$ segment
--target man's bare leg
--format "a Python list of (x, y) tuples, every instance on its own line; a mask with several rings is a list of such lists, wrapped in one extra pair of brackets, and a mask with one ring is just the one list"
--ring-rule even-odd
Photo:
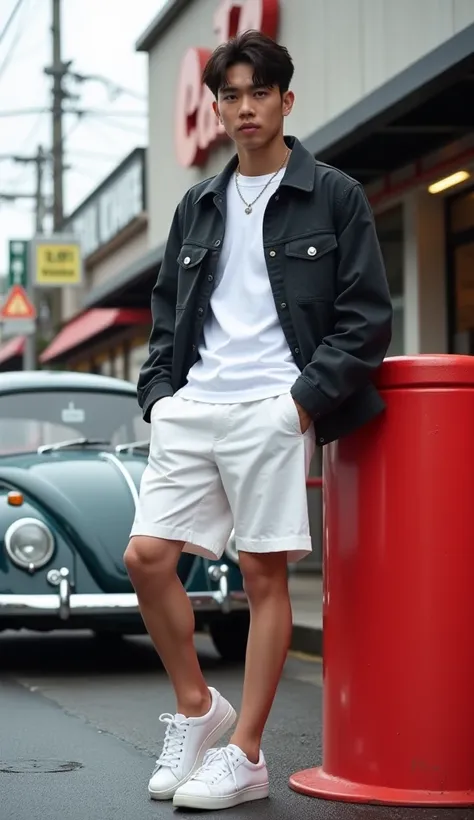
[(195, 618), (191, 604), (176, 571), (183, 546), (182, 542), (139, 536), (131, 538), (124, 557), (125, 564), (139, 601), (140, 610), (147, 630), (167, 672), (176, 695), (177, 705), (176, 711), (188, 717), (198, 717), (206, 714), (210, 707), (210, 693), (201, 670), (194, 644)]
[(160, 756), (157, 760), (148, 785), (149, 796), (156, 800), (171, 800), (178, 788), (201, 766), (206, 751), (218, 742), (234, 723), (236, 716), (234, 708), (214, 689), (209, 689), (202, 675), (194, 645), (195, 618), (190, 601), (177, 575), (176, 571), (183, 543), (135, 535), (125, 552), (125, 563), (138, 598), (141, 612), (147, 629), (167, 672), (176, 695), (177, 707), (175, 715), (165, 714), (160, 717), (167, 726)]
[(261, 555), (240, 552), (240, 563), (250, 607), (251, 621), (247, 650), (241, 714), (230, 742), (243, 750), (251, 762), (256, 763), (259, 757), (262, 736), (273, 702), (291, 641), (292, 627), (292, 610), (288, 587), (287, 553), (281, 552)]

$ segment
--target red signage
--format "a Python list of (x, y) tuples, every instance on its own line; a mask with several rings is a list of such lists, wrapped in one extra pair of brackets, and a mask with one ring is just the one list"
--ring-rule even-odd
[(36, 319), (36, 310), (23, 287), (19, 285), (13, 285), (7, 296), (5, 301), (0, 310), (0, 316), (2, 320), (31, 319)]
[[(201, 82), (202, 71), (212, 52), (208, 49), (198, 48), (190, 48), (184, 56), (180, 71), (177, 94), (175, 122), (175, 139), (178, 161), (183, 167), (202, 166), (206, 163), (210, 148), (219, 141), (226, 138), (225, 132), (212, 110), (213, 94)], [(214, 17), (213, 30), (219, 45), (241, 32), (251, 29), (256, 29), (275, 39), (277, 34), (279, 15), (279, 0), (221, 0)]]

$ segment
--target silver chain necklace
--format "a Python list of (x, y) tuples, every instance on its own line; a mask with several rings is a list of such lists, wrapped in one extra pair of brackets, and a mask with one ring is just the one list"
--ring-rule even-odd
[(245, 212), (248, 216), (252, 213), (253, 207), (260, 198), (265, 192), (269, 186), (284, 167), (290, 154), (290, 149), (288, 149), (287, 153), (281, 165), (265, 185), (253, 202), (249, 203), (245, 200), (240, 190), (238, 182), (238, 178), (241, 174), (239, 165), (235, 173), (235, 182), (238, 195), (246, 207), (245, 208)]

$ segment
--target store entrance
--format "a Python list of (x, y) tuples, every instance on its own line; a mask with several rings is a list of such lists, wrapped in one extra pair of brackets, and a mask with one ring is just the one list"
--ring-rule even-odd
[(450, 340), (450, 352), (454, 353), (474, 355), (474, 189), (470, 189), (447, 201), (448, 251), (448, 284)]

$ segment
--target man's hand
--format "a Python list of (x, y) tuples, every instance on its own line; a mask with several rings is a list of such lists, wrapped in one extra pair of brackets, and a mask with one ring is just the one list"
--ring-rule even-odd
[(300, 421), (301, 432), (304, 434), (309, 428), (312, 422), (312, 418), (302, 406), (294, 399), (298, 413)]

